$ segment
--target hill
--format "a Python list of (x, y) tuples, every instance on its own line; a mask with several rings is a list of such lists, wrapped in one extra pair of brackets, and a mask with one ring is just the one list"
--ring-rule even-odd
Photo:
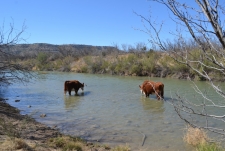
[(36, 43), (32, 44), (19, 44), (7, 47), (7, 52), (8, 50), (18, 57), (36, 57), (39, 52), (52, 53), (61, 54), (64, 56), (69, 55), (67, 54), (74, 56), (95, 55), (98, 55), (102, 53), (106, 53), (108, 54), (113, 52), (117, 52), (121, 51), (119, 50), (114, 47), (110, 46), (97, 46), (87, 45), (73, 44), (69, 44), (57, 45), (45, 43)]

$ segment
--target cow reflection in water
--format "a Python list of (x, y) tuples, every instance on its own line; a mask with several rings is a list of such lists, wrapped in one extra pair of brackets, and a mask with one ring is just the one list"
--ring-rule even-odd
[[(164, 102), (164, 101), (147, 101), (145, 97), (140, 97), (140, 103), (142, 104), (144, 111), (145, 111), (152, 114), (153, 113), (163, 113), (165, 111)], [(151, 98), (149, 99), (151, 100)]]
[(158, 100), (163, 99), (164, 99), (164, 84), (160, 82), (156, 82), (145, 80), (147, 81), (144, 81), (142, 85), (139, 85), (140, 90), (143, 95), (144, 93), (146, 97), (149, 97), (150, 94), (155, 94)]
[(80, 104), (81, 99), (82, 101), (82, 97), (70, 96), (68, 96), (64, 95), (64, 107), (67, 109), (78, 107)]
[(73, 80), (69, 81), (65, 81), (64, 86), (64, 94), (65, 96), (68, 90), (69, 95), (71, 95), (71, 91), (74, 90), (75, 91), (75, 95), (78, 95), (78, 90), (81, 89), (83, 93), (84, 87), (84, 83), (81, 83), (77, 80)]

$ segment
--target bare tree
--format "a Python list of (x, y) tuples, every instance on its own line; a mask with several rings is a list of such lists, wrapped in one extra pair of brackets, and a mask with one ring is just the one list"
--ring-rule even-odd
[(13, 22), (12, 24), (11, 22), (9, 26), (6, 30), (5, 28), (5, 24), (4, 22), (1, 28), (0, 26), (0, 86), (11, 84), (15, 82), (25, 82), (29, 81), (30, 78), (33, 77), (33, 74), (29, 72), (29, 70), (21, 65), (20, 64), (19, 62), (14, 62), (12, 59), (14, 58), (14, 54), (10, 50), (12, 47), (13, 46), (20, 42), (26, 40), (20, 37), (24, 32), (26, 29), (26, 28), (25, 24), (23, 24), (21, 29), (19, 30), (15, 29)]
[(147, 51), (147, 49), (146, 44), (142, 42), (138, 42), (137, 44), (136, 42), (136, 51), (138, 51), (142, 53)]
[[(208, 82), (210, 91), (214, 91), (220, 98), (212, 98), (205, 89), (200, 89), (198, 85), (193, 80), (189, 79), (193, 84), (193, 87), (196, 93), (201, 96), (201, 99), (191, 100), (179, 93), (176, 93), (176, 99), (172, 103), (176, 111), (180, 117), (182, 119), (193, 127), (203, 128), (214, 134), (220, 134), (220, 136), (225, 136), (225, 93), (224, 89), (218, 81), (224, 81), (225, 71), (225, 41), (223, 31), (224, 17), (225, 11), (223, 6), (224, 2), (217, 0), (203, 0), (187, 1), (186, 2), (177, 0), (148, 0), (152, 3), (155, 2), (164, 6), (169, 10), (171, 19), (175, 22), (178, 28), (170, 33), (176, 36), (177, 41), (174, 43), (163, 40), (162, 35), (163, 23), (157, 24), (152, 17), (148, 18), (145, 17), (136, 13), (142, 20), (144, 24), (144, 29), (140, 31), (147, 33), (150, 37), (149, 42), (156, 46), (165, 52), (178, 62), (185, 65), (190, 68), (190, 69)], [(188, 45), (188, 39), (183, 37), (189, 33), (191, 39)], [(190, 47), (191, 44), (194, 47)]]
[(128, 45), (126, 44), (121, 44), (121, 47), (123, 51), (127, 52), (128, 49)]

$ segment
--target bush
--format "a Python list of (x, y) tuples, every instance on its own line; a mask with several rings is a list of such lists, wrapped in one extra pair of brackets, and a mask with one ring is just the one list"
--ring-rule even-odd
[(142, 75), (142, 70), (141, 66), (135, 64), (131, 66), (131, 72), (130, 70), (131, 74)]
[(83, 66), (82, 65), (81, 70), (80, 72), (83, 73), (88, 73), (88, 70), (87, 66)]
[(47, 60), (47, 54), (43, 52), (39, 52), (37, 56), (37, 58), (38, 64), (42, 65), (46, 64)]
[(205, 132), (201, 129), (197, 128), (194, 128), (190, 126), (188, 126), (187, 129), (187, 131), (184, 137), (184, 141), (193, 146), (197, 146), (201, 144), (205, 144), (209, 139)]
[(120, 74), (126, 71), (125, 70), (125, 69), (122, 61), (120, 61), (116, 64), (115, 69), (116, 70), (114, 70), (116, 74)]
[(88, 66), (92, 65), (93, 61), (91, 56), (85, 56), (83, 59), (84, 61), (87, 65)]

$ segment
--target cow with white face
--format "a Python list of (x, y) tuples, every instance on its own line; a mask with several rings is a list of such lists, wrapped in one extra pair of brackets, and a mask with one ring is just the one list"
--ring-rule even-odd
[(161, 99), (165, 98), (164, 97), (164, 84), (160, 82), (156, 82), (145, 80), (147, 81), (144, 81), (142, 85), (139, 85), (140, 90), (142, 94), (143, 94), (147, 97), (149, 97), (150, 94), (155, 94), (158, 100)]

